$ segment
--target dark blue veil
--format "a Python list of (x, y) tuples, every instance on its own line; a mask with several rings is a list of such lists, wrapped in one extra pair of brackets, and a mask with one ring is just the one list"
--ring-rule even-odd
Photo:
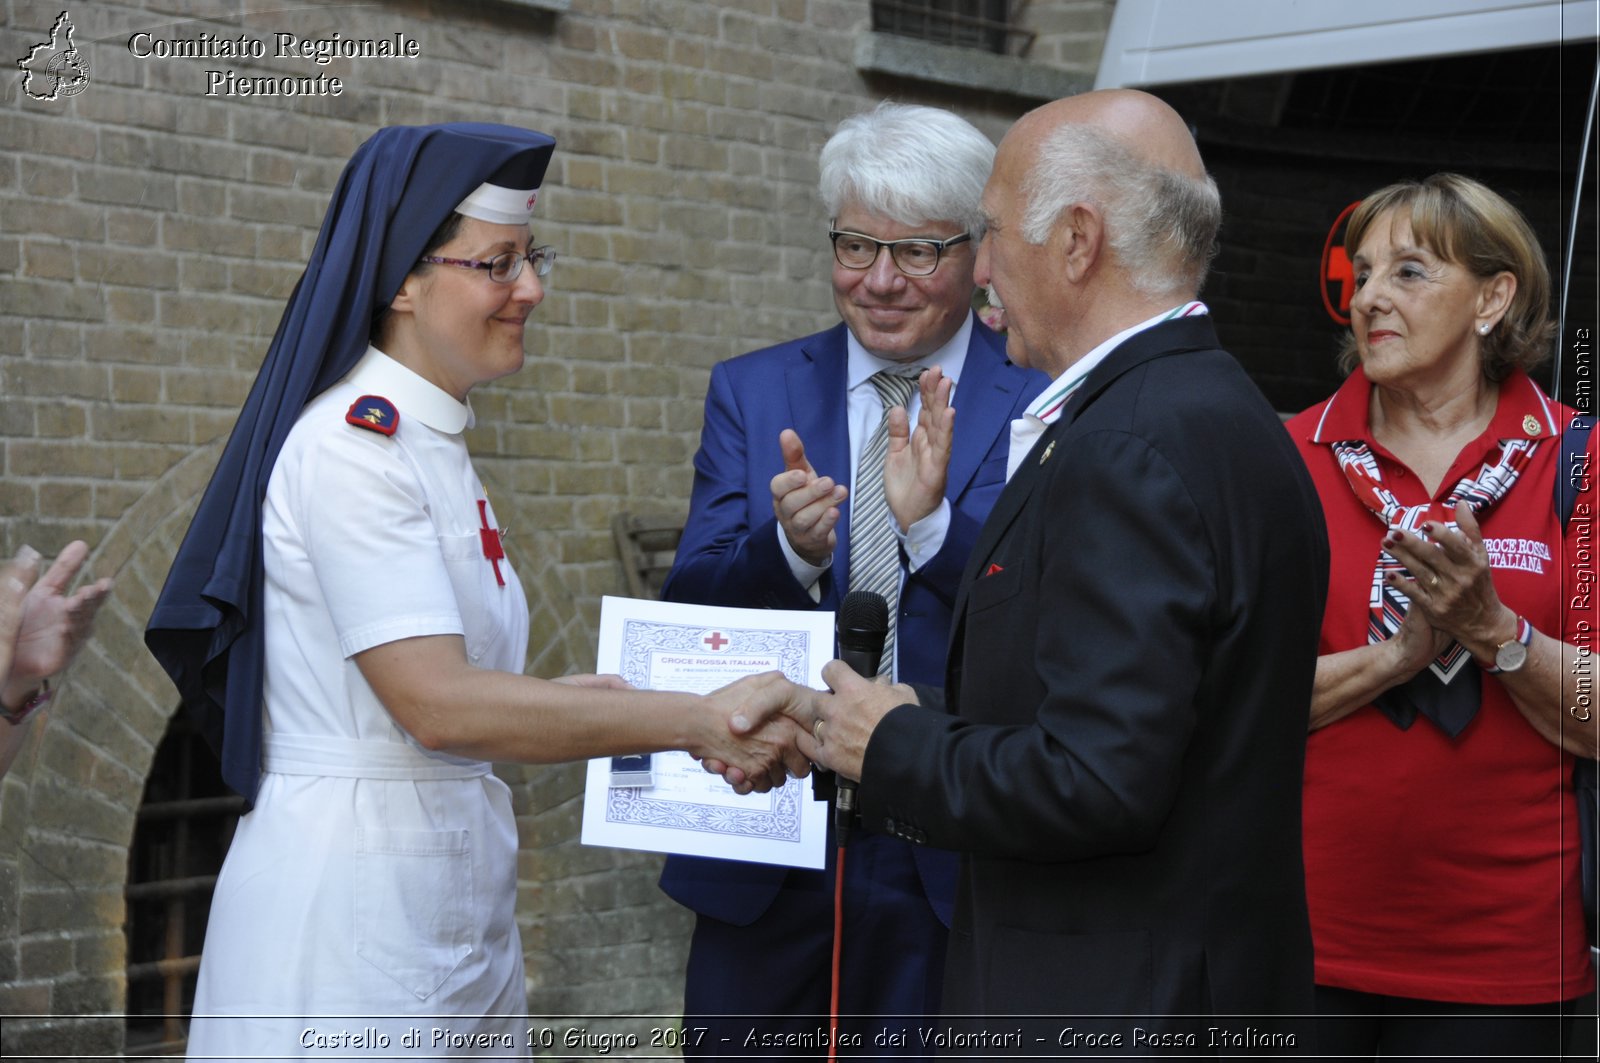
[(264, 665), (262, 506), (270, 475), (285, 438), (308, 401), (346, 375), (364, 354), (375, 317), (392, 299), (435, 230), (467, 195), (487, 180), (513, 188), (538, 188), (555, 144), (543, 133), (492, 124), (451, 123), (436, 126), (381, 128), (357, 150), (339, 179), (309, 262), (292, 295), (261, 368), (167, 578), (144, 634), (147, 646), (175, 683), (181, 698), (221, 761), (223, 778), (250, 803), (259, 785)]

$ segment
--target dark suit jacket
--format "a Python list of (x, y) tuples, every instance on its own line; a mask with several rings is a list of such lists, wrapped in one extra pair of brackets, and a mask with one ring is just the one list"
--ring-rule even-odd
[[(777, 437), (784, 428), (794, 428), (818, 472), (848, 484), (852, 472), (846, 419), (847, 350), (845, 324), (826, 331), (731, 359), (712, 369), (689, 518), (662, 596), (668, 600), (730, 606), (836, 610), (849, 586), (849, 503), (843, 509), (832, 567), (822, 578), (820, 604), (795, 580), (779, 544), (769, 480), (784, 468)], [(905, 581), (898, 617), (899, 675), (907, 682), (937, 682), (942, 676), (956, 587), (983, 520), (1004, 486), (1010, 424), (1048, 382), (1043, 375), (1013, 366), (1004, 355), (1004, 340), (974, 318), (966, 360), (955, 393), (955, 437), (945, 493), (951, 504), (950, 529), (938, 554)], [(669, 859), (660, 884), (669, 895), (699, 913), (747, 926), (773, 902), (786, 870), (768, 865), (674, 857)], [(924, 888), (940, 919), (949, 925), (954, 896), (955, 857), (927, 849), (916, 854)]]
[(938, 691), (886, 715), (868, 744), (859, 795), (865, 821), (879, 829), (963, 852), (963, 870), (947, 965), (944, 1007), (951, 1014), (1275, 1014), (1311, 1011), (1312, 968), (1300, 846), (1301, 776), (1318, 631), (1326, 590), (1327, 542), (1315, 490), (1276, 414), (1217, 340), (1207, 317), (1166, 321), (1126, 341), (1096, 368), (1010, 482), (984, 527), (961, 584), (947, 676), (948, 716)]

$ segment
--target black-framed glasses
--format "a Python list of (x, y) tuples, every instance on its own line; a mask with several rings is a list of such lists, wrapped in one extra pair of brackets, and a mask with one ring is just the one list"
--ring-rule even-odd
[(556, 250), (548, 245), (533, 248), (526, 252), (505, 252), (487, 260), (461, 259), (437, 256), (424, 256), (418, 260), (425, 263), (440, 264), (488, 271), (491, 280), (498, 283), (513, 283), (520, 276), (524, 262), (532, 263), (536, 277), (544, 277), (550, 275), (556, 256)]
[(881, 241), (864, 234), (840, 230), (830, 230), (829, 237), (832, 242), (836, 259), (841, 266), (854, 270), (866, 270), (872, 266), (883, 248), (888, 248), (895, 266), (904, 274), (917, 277), (931, 275), (937, 268), (943, 251), (947, 248), (971, 240), (971, 234), (964, 233), (942, 240), (915, 238)]

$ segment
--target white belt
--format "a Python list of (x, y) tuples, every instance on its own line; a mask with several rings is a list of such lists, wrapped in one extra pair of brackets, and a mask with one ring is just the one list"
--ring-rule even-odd
[(263, 772), (285, 774), (393, 780), (438, 780), (472, 778), (490, 774), (490, 763), (427, 753), (403, 742), (354, 740), (334, 737), (274, 734), (263, 737)]

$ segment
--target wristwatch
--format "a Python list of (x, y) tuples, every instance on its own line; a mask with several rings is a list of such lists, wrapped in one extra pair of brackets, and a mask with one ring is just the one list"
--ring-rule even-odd
[(1486, 674), (1500, 674), (1518, 671), (1525, 665), (1528, 657), (1528, 648), (1532, 640), (1533, 629), (1531, 623), (1524, 618), (1518, 617), (1519, 624), (1517, 637), (1500, 644), (1496, 649), (1493, 664), (1484, 668)]
[(25, 721), (29, 715), (49, 701), (53, 694), (47, 678), (41, 680), (41, 686), (26, 699), (21, 707), (14, 711), (5, 708), (3, 704), (0, 704), (0, 718), (10, 725), (15, 726)]

